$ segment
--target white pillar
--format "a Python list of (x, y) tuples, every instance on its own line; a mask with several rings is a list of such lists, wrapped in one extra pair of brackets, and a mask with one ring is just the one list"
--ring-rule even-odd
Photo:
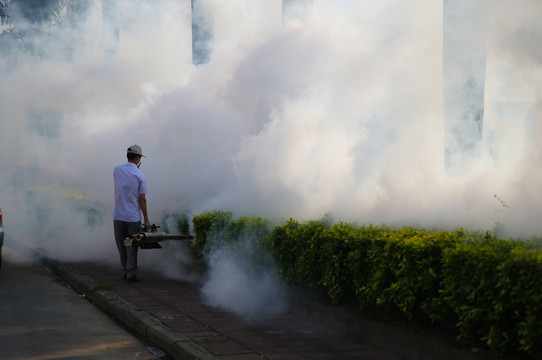
[(481, 142), (484, 114), (484, 92), (486, 67), (488, 6), (487, 0), (444, 0), (443, 15), (443, 73), (445, 148), (446, 165), (450, 167), (461, 167), (463, 162), (478, 153)]

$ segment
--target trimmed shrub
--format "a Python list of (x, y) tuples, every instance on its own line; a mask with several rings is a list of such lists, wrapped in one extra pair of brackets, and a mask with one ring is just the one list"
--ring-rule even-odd
[(223, 230), (232, 220), (232, 213), (223, 211), (215, 211), (213, 212), (209, 212), (199, 215), (193, 217), (194, 240), (190, 247), (192, 254), (198, 258), (203, 258), (203, 252), (208, 250), (209, 244), (218, 243), (219, 235)]
[(248, 217), (241, 217), (236, 220), (232, 218), (232, 212), (217, 211), (205, 213), (194, 217), (193, 222), (195, 236), (194, 241), (191, 247), (191, 251), (197, 258), (203, 258), (205, 254), (209, 253), (226, 245), (233, 246), (240, 243), (245, 245), (250, 244), (255, 248), (260, 248), (263, 244), (263, 240), (268, 236), (271, 231), (271, 227), (269, 221), (263, 218), (254, 216)]
[(456, 315), (458, 320), (456, 325), (462, 340), (477, 342), (481, 341), (497, 351), (519, 350), (532, 354), (541, 354), (542, 329), (540, 325), (542, 320), (542, 254), (536, 249), (525, 249), (518, 240), (502, 240), (489, 235), (484, 241), (468, 244), (458, 244), (444, 253), (444, 268), (445, 279), (442, 294), (444, 301)]

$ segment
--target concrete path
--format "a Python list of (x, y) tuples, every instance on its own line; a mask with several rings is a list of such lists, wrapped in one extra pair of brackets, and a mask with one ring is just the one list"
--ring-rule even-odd
[(155, 355), (123, 327), (59, 281), (50, 271), (38, 265), (21, 265), (4, 261), (0, 275), (0, 358), (12, 360), (90, 359), (126, 359), (156, 360), (160, 357)]

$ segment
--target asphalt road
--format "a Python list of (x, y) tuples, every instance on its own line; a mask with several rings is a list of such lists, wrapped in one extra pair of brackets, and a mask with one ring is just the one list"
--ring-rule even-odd
[(48, 270), (38, 265), (17, 265), (4, 261), (0, 275), (0, 354), (1, 359), (20, 360), (73, 359), (164, 359), (158, 349), (146, 346), (125, 329), (63, 283)]

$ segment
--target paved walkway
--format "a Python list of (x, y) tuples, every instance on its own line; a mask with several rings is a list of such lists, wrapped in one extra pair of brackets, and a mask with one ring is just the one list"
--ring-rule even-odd
[(287, 313), (260, 321), (248, 320), (206, 305), (200, 294), (201, 284), (168, 279), (147, 269), (140, 269), (140, 282), (127, 284), (117, 268), (108, 265), (92, 263), (76, 263), (64, 264), (49, 260), (46, 264), (77, 291), (86, 295), (88, 299), (111, 314), (156, 345), (173, 359), (271, 360), (326, 359), (358, 359), (381, 360), (416, 359), (440, 360), (455, 359), (469, 360), (482, 359), (480, 355), (452, 346), (441, 339), (407, 329), (369, 321), (348, 310), (323, 305), (308, 299), (293, 299)]

